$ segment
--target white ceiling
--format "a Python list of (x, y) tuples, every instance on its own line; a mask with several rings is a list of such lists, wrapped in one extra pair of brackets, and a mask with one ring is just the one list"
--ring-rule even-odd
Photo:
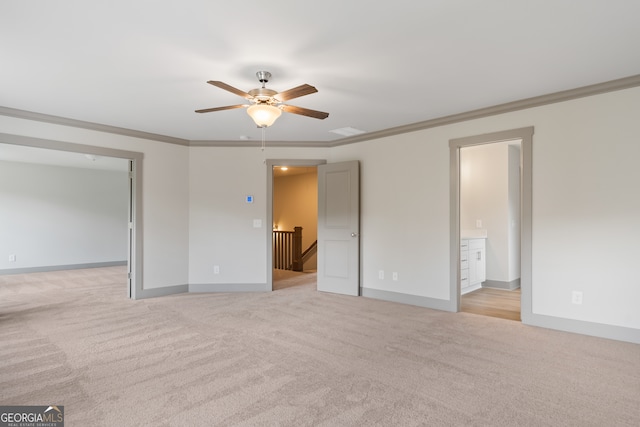
[(333, 141), (344, 137), (330, 132), (338, 128), (351, 127), (372, 132), (481, 108), (639, 74), (640, 0), (399, 0), (381, 3), (368, 0), (333, 1), (253, 0), (231, 1), (191, 0), (172, 1), (142, 0), (33, 0), (0, 2), (0, 106), (193, 140), (260, 140), (260, 132), (242, 109), (196, 115), (196, 109), (243, 103), (244, 99), (205, 83), (217, 79), (245, 91), (259, 86), (254, 73), (259, 70), (269, 70), (274, 76), (267, 86), (279, 92), (307, 82), (320, 91), (287, 103), (331, 113), (325, 121), (285, 113), (266, 133), (268, 141)]

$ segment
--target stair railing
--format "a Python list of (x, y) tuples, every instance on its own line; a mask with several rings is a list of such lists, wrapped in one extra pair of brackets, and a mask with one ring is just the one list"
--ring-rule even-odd
[(302, 227), (294, 227), (294, 231), (287, 231), (273, 230), (273, 268), (277, 269), (299, 271), (303, 271), (302, 250)]

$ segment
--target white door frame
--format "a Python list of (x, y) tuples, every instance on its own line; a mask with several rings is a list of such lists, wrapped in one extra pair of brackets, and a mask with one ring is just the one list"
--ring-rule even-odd
[(305, 167), (312, 167), (327, 163), (326, 159), (266, 159), (267, 189), (267, 213), (266, 217), (267, 249), (267, 272), (266, 291), (273, 291), (273, 228), (273, 166)]
[(127, 294), (129, 298), (136, 299), (142, 297), (143, 289), (142, 264), (143, 260), (142, 215), (142, 165), (143, 153), (108, 148), (81, 144), (0, 133), (0, 143), (76, 153), (125, 159), (132, 162), (132, 185), (130, 185), (131, 217), (130, 233), (131, 237), (128, 262), (129, 270), (129, 278), (127, 282)]
[(460, 219), (460, 149), (464, 147), (520, 139), (521, 143), (521, 248), (521, 319), (524, 324), (531, 324), (532, 320), (532, 141), (534, 130), (533, 126), (516, 129), (449, 140), (450, 154), (450, 293), (451, 311), (460, 311)]

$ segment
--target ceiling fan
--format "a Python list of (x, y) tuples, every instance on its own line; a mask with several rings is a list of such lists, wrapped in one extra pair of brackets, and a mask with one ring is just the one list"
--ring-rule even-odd
[(271, 89), (264, 87), (271, 77), (271, 73), (266, 71), (258, 71), (256, 75), (262, 87), (245, 92), (220, 81), (208, 81), (207, 83), (228, 91), (249, 100), (251, 104), (242, 104), (196, 110), (195, 113), (203, 113), (233, 109), (242, 108), (247, 108), (247, 112), (252, 118), (258, 127), (266, 127), (271, 126), (283, 111), (290, 113), (306, 116), (318, 119), (324, 119), (329, 116), (329, 113), (284, 104), (282, 102), (317, 92), (316, 88), (307, 84), (301, 85), (283, 92), (277, 92)]

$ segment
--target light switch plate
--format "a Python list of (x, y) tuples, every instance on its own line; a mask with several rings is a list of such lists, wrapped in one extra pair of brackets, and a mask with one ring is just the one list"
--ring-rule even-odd
[(262, 226), (262, 220), (260, 219), (254, 219), (253, 222), (253, 227), (256, 228), (261, 228)]
[(583, 293), (580, 291), (573, 291), (572, 294), (572, 303), (577, 305), (581, 305), (583, 301)]

